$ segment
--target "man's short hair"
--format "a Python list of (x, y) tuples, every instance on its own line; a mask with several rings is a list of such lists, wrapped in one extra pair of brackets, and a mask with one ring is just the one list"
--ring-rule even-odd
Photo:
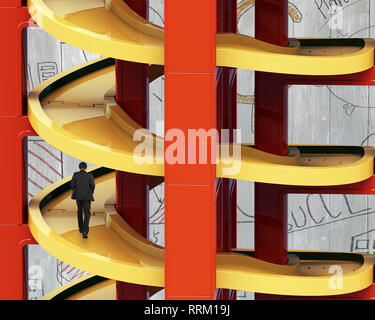
[(79, 169), (86, 169), (87, 168), (87, 164), (85, 162), (81, 162), (79, 165)]

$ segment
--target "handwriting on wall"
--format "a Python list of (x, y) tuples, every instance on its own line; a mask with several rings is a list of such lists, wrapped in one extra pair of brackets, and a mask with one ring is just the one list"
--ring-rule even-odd
[(353, 0), (314, 0), (316, 6), (320, 13), (324, 18), (325, 19), (329, 19), (331, 15), (336, 13), (348, 6), (349, 6), (352, 1), (353, 4)]

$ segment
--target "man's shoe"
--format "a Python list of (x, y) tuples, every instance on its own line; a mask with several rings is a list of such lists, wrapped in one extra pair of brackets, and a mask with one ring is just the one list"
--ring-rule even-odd
[(88, 238), (88, 237), (87, 233), (83, 233), (83, 238)]

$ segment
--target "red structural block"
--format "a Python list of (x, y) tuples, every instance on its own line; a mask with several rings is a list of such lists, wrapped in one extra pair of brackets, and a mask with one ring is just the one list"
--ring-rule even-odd
[(149, 0), (123, 0), (131, 9), (139, 15), (148, 20), (149, 4)]
[[(216, 129), (216, 95), (215, 80), (216, 58), (216, 0), (192, 0), (184, 3), (183, 11), (179, 1), (165, 0), (165, 151), (165, 299), (214, 299), (216, 288), (216, 200), (215, 193), (216, 165), (209, 160), (207, 164), (201, 164), (197, 158), (195, 164), (188, 164), (188, 129)], [(177, 128), (183, 132), (185, 144), (185, 161), (176, 164), (170, 163), (167, 158), (168, 149), (175, 141), (176, 137), (169, 139), (170, 130)], [(194, 23), (183, 23), (191, 18), (192, 13), (194, 17)], [(209, 142), (205, 151), (210, 154)]]
[(277, 195), (277, 185), (265, 184), (255, 184), (254, 200), (255, 220), (255, 258), (278, 264), (284, 264), (288, 262), (287, 235), (287, 197)]
[[(232, 248), (236, 248), (237, 238), (236, 228), (237, 194), (237, 189), (236, 180), (228, 179), (217, 179), (216, 195), (217, 203), (216, 201), (217, 213), (217, 252), (230, 252)], [(236, 290), (221, 289), (217, 289), (216, 298), (218, 300), (229, 300), (236, 299)]]
[(138, 63), (119, 60), (116, 60), (116, 101), (126, 111), (130, 117), (140, 125), (145, 128), (149, 127), (148, 111), (149, 99), (148, 95), (149, 89), (148, 87), (149, 83), (149, 76), (148, 78), (149, 65)]
[[(149, 81), (148, 74), (149, 66), (145, 64), (116, 60), (116, 101), (127, 113), (130, 117), (143, 127), (148, 128), (149, 103), (148, 99), (148, 87)], [(116, 171), (116, 207), (120, 215), (140, 234), (148, 239), (149, 182), (147, 176), (120, 171)], [(148, 287), (116, 281), (117, 300), (143, 300), (148, 298)], [(133, 10), (144, 18), (148, 19), (149, 0), (124, 0), (129, 6)]]
[(4, 169), (2, 175), (2, 182), (0, 185), (0, 200), (2, 208), (0, 215), (0, 224), (24, 224), (27, 220), (27, 194), (26, 189), (27, 185), (26, 176), (26, 163), (25, 159), (26, 155), (25, 151), (27, 151), (25, 137), (37, 135), (29, 123), (28, 117), (24, 116), (22, 117), (0, 117), (0, 135), (2, 138), (0, 145), (2, 152), (0, 159), (0, 166)]
[[(118, 60), (116, 62), (116, 100), (132, 119), (145, 128), (149, 128), (148, 109), (149, 105), (148, 90), (148, 65)], [(147, 176), (125, 172), (116, 171), (116, 206), (119, 213), (133, 228), (143, 236), (147, 238), (148, 234), (148, 201), (149, 195), (148, 178)]]
[[(227, 252), (236, 247), (237, 241), (237, 235), (236, 231), (237, 221), (237, 217), (236, 213), (237, 209), (237, 180), (225, 179), (218, 178), (216, 185), (217, 227), (217, 252)], [(230, 68), (217, 68), (216, 77), (217, 86), (216, 90), (217, 94), (217, 128), (219, 132), (223, 129), (230, 129), (229, 142), (233, 142), (233, 133), (237, 126), (237, 74), (236, 69)], [(237, 29), (236, 13), (237, 9), (237, 0), (217, 0), (217, 33), (230, 32), (236, 33)], [(216, 300), (236, 299), (236, 290), (217, 289), (216, 296)]]
[(27, 0), (2, 0), (0, 4), (0, 8), (5, 7), (19, 7), (26, 6), (27, 4)]
[(148, 182), (148, 177), (143, 175), (131, 174), (127, 175), (120, 171), (116, 171), (116, 208), (119, 213), (126, 221), (130, 225), (142, 236), (147, 238), (148, 234), (148, 226), (147, 222), (148, 214), (148, 195), (149, 191)]
[[(270, 73), (264, 73), (256, 72), (255, 95), (255, 146), (263, 151), (284, 156), (288, 154), (288, 145), (287, 141), (288, 131), (287, 125), (288, 121), (288, 96), (287, 87), (277, 75)], [(287, 198), (283, 196), (280, 197), (276, 194), (277, 186), (263, 183), (255, 183), (254, 198), (255, 224), (255, 257), (272, 263), (283, 264), (287, 263)]]
[[(288, 102), (287, 87), (279, 87), (279, 82), (272, 73), (255, 72), (255, 147), (263, 151), (283, 156), (287, 155), (288, 120)], [(279, 264), (287, 264), (287, 201), (286, 197), (279, 198), (273, 185), (254, 183), (254, 214), (255, 218), (254, 231), (254, 239), (255, 257), (268, 262)], [(255, 8), (255, 38), (275, 45), (288, 46), (288, 0), (257, 0)], [(268, 295), (255, 294), (255, 299), (263, 299)]]
[(27, 299), (26, 266), (26, 258), (23, 253), (25, 245), (35, 243), (27, 224), (27, 208), (26, 155), (27, 146), (24, 138), (31, 135), (36, 135), (29, 122), (26, 112), (26, 94), (25, 49), (23, 45), (23, 29), (28, 26), (30, 17), (26, 5), (26, 1), (15, 1), (5, 0), (0, 3), (0, 17), (2, 24), (0, 36), (3, 44), (3, 48), (0, 54), (0, 67), (1, 71), (0, 92), (2, 103), (0, 110), (0, 135), (2, 139), (0, 146), (2, 153), (0, 164), (3, 169), (2, 182), (0, 189), (0, 201), (2, 205), (2, 210), (0, 216), (0, 255), (1, 259), (0, 270), (0, 278), (1, 284), (0, 299)]
[[(288, 137), (287, 121), (288, 109), (287, 87), (280, 87), (280, 82), (273, 73), (255, 72), (255, 147), (263, 151), (283, 156), (287, 155)], [(287, 263), (287, 203), (285, 198), (278, 199), (273, 186), (255, 182), (254, 198), (255, 204), (255, 233), (254, 237), (255, 249), (255, 257), (272, 263), (283, 264)], [(255, 8), (255, 37), (260, 40), (280, 46), (288, 46), (288, 0), (257, 0)]]
[[(2, 102), (0, 110), (0, 116), (21, 116), (26, 114), (26, 91), (25, 58), (25, 51), (22, 44), (22, 38), (23, 30), (28, 24), (30, 18), (27, 7), (10, 8), (6, 7), (0, 7), (0, 13), (1, 27), (0, 36), (3, 46), (0, 55), (0, 68), (1, 72), (0, 87), (0, 94)], [(18, 1), (6, 1), (7, 5), (13, 3), (17, 5)]]
[(265, 42), (270, 43), (281, 46), (288, 46), (288, 0), (257, 0), (255, 8), (255, 38), (259, 39)]
[(30, 232), (28, 225), (25, 224), (21, 225), (0, 225), (0, 255), (1, 259), (0, 268), (0, 300), (18, 300), (27, 299), (27, 263), (26, 258), (28, 257), (24, 255), (24, 246), (30, 244), (36, 244), (36, 243)]
[(3, 152), (0, 162), (1, 168), (7, 168), (3, 171), (0, 192), (0, 200), (2, 207), (0, 218), (0, 255), (1, 259), (0, 270), (0, 278), (1, 284), (0, 295), (0, 299), (27, 299), (26, 268), (27, 264), (23, 255), (23, 247), (27, 244), (35, 244), (27, 224), (27, 170), (26, 166), (27, 162), (26, 158), (27, 142), (24, 138), (28, 136), (36, 135), (29, 122), (28, 117), (24, 116), (20, 117), (3, 117), (0, 117), (0, 134), (3, 138), (0, 146)]

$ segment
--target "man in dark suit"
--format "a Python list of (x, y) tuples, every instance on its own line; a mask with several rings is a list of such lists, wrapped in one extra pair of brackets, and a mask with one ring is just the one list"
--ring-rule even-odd
[[(92, 174), (86, 172), (87, 166), (86, 162), (81, 162), (79, 165), (80, 172), (74, 172), (71, 182), (72, 195), (71, 198), (76, 200), (78, 210), (77, 211), (79, 231), (83, 234), (83, 238), (87, 238), (89, 230), (90, 211), (91, 205), (91, 201), (95, 201), (93, 195), (95, 187), (94, 178)], [(82, 214), (84, 211), (84, 218), (82, 221)]]

